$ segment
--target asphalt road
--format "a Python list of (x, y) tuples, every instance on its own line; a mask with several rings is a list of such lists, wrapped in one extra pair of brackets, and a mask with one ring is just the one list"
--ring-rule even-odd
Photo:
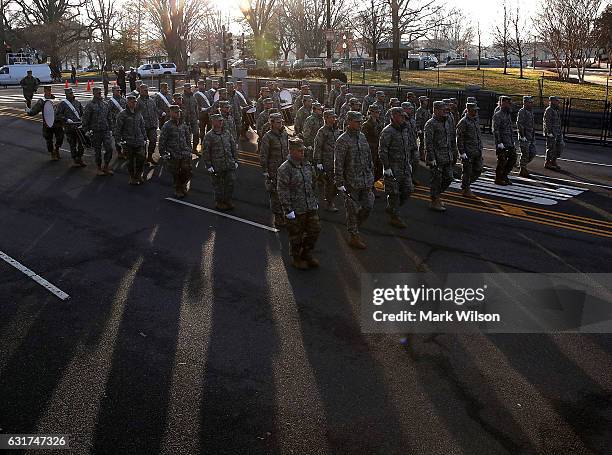
[[(421, 186), (402, 210), (409, 227), (401, 232), (386, 224), (382, 197), (362, 231), (370, 248), (357, 252), (346, 246), (343, 214), (321, 213), (323, 230), (315, 253), (323, 264), (317, 271), (299, 272), (289, 266), (286, 235), (168, 200), (173, 196), (170, 176), (163, 166), (151, 169), (147, 185), (128, 187), (125, 163), (117, 162), (113, 177), (95, 177), (92, 156), (86, 169), (71, 169), (67, 151), (60, 162), (49, 162), (42, 139), (40, 119), (24, 119), (19, 110), (5, 107), (0, 112), (0, 250), (71, 296), (64, 301), (6, 262), (0, 260), (0, 433), (70, 433), (73, 454), (258, 454), (262, 453), (501, 454), (612, 453), (612, 335), (414, 335), (403, 345), (395, 335), (365, 335), (359, 328), (360, 273), (373, 272), (612, 272), (610, 261), (612, 165), (610, 149), (569, 143), (563, 174), (543, 171), (541, 157), (533, 162), (534, 180), (515, 179), (516, 192), (506, 197), (485, 183), (477, 192), (479, 200), (465, 200), (454, 189), (445, 196), (449, 210), (443, 215), (427, 210), (427, 189)], [(233, 216), (270, 227), (271, 219), (253, 145), (243, 143)], [(198, 165), (187, 202), (205, 208), (213, 207), (211, 181)], [(492, 150), (485, 151), (487, 164), (493, 164)]]

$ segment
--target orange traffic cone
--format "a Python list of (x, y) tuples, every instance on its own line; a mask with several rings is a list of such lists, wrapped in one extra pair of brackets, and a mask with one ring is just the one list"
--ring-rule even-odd
[(67, 79), (65, 82), (65, 88), (69, 88), (69, 83)]
[(75, 78), (75, 87), (78, 87), (78, 79)]
[(91, 91), (91, 85), (89, 79), (88, 81), (86, 91)]

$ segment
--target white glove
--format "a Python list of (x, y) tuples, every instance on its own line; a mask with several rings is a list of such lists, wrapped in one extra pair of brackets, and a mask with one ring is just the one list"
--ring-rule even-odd
[(520, 141), (523, 142), (527, 142), (527, 141), (526, 137), (520, 137)]
[(214, 166), (213, 168), (212, 166), (208, 168), (207, 171), (210, 173), (214, 173)]
[(438, 164), (437, 163), (435, 159), (433, 160), (429, 163), (430, 165), (430, 166), (434, 167)]
[(316, 166), (319, 171), (323, 171), (324, 169), (323, 165), (320, 163), (318, 164), (316, 165), (318, 166)]
[(554, 134), (550, 133), (546, 135), (550, 138), (553, 138), (554, 136)]
[(86, 134), (86, 136), (90, 137), (94, 135), (92, 134), (94, 134), (92, 130), (89, 130)]
[(341, 186), (336, 188), (338, 189), (338, 190), (342, 192), (346, 192), (346, 189), (344, 185)]
[(161, 116), (164, 117), (168, 114), (166, 112), (162, 112)]
[(464, 160), (468, 158), (467, 154), (465, 153), (463, 153), (460, 155), (461, 159), (465, 159)]
[(75, 122), (71, 119), (67, 119), (66, 123), (71, 124), (72, 124)]
[(268, 172), (264, 172), (263, 175), (266, 179), (267, 178), (269, 177), (269, 173)]
[(393, 175), (393, 173), (391, 169), (390, 168), (386, 168), (388, 169), (385, 169), (383, 173), (384, 173), (384, 175), (388, 177), (392, 177)]
[(235, 169), (237, 169), (239, 165), (238, 162), (235, 162)]
[(292, 211), (286, 215), (286, 218), (292, 220), (293, 220), (297, 217), (296, 216), (294, 211)]
[(122, 146), (125, 146), (126, 145), (126, 141), (121, 141), (118, 143)]
[(497, 149), (504, 149), (504, 145), (503, 143), (499, 143), (498, 145), (497, 143)]
[(28, 115), (29, 114), (31, 113), (31, 108), (27, 107), (26, 106), (25, 111)]

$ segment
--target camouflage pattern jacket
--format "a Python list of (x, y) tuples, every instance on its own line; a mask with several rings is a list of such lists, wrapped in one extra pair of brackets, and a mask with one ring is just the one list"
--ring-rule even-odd
[(203, 140), (204, 146), (203, 158), (207, 168), (213, 167), (215, 172), (219, 172), (234, 171), (237, 158), (237, 149), (234, 137), (230, 132), (223, 130), (219, 132), (212, 130), (205, 135)]
[(518, 138), (525, 137), (529, 142), (533, 142), (535, 138), (534, 135), (535, 131), (534, 122), (534, 116), (533, 111), (522, 107), (518, 112), (516, 124), (518, 132)]
[(430, 111), (426, 108), (422, 107), (419, 107), (416, 112), (416, 126), (419, 133), (419, 134), (423, 132), (425, 124), (431, 117), (432, 115)]
[(236, 124), (232, 115), (231, 114), (223, 115), (222, 113), (222, 115), (224, 119), (224, 124), (223, 129), (228, 132), (235, 138), (239, 137), (238, 136), (237, 131)]
[(313, 113), (308, 117), (307, 117), (304, 123), (302, 134), (303, 135), (304, 145), (307, 147), (313, 147), (314, 143), (315, 137), (320, 128), (324, 125), (323, 114)]
[[(56, 118), (58, 123), (62, 125), (69, 130), (76, 128), (67, 122), (68, 118), (74, 122), (78, 123), (82, 121), (83, 113), (83, 106), (76, 98), (71, 100), (66, 99), (59, 103), (56, 110)], [(78, 114), (78, 118), (73, 111), (67, 104), (68, 102), (74, 107)]]
[(379, 120), (375, 120), (370, 116), (362, 125), (361, 131), (365, 136), (368, 142), (373, 157), (378, 158), (378, 152), (380, 136), (383, 126)]
[(260, 146), (260, 162), (264, 172), (267, 172), (272, 179), (276, 177), (277, 171), (280, 165), (287, 159), (288, 153), (288, 135), (285, 129), (284, 129), (279, 132), (272, 130), (268, 131), (263, 137)]
[[(108, 103), (110, 115), (110, 121), (111, 129), (113, 129), (116, 124), (116, 121), (119, 114), (121, 112), (127, 108), (127, 102), (125, 98), (121, 96), (116, 97), (114, 96), (109, 99)], [(121, 109), (118, 108), (112, 100), (115, 100)]]
[[(159, 116), (161, 116), (162, 112), (165, 112), (168, 117), (169, 115), (169, 105), (173, 105), (172, 97), (170, 93), (166, 93), (158, 92), (155, 97), (155, 101), (157, 110)], [(164, 100), (164, 97), (168, 101), (168, 105)]]
[(331, 175), (334, 170), (334, 151), (336, 142), (342, 133), (337, 127), (332, 127), (325, 125), (318, 130), (314, 140), (314, 163), (323, 165), (325, 172)]
[(25, 76), (25, 77), (21, 79), (20, 83), (19, 83), (22, 88), (24, 94), (31, 95), (32, 95), (37, 92), (38, 86), (38, 80), (33, 76)]
[(141, 113), (142, 116), (145, 123), (145, 128), (149, 129), (152, 128), (158, 128), (159, 122), (158, 113), (156, 104), (155, 100), (148, 95), (144, 97), (142, 95), (137, 98), (136, 110)]
[(147, 138), (144, 120), (141, 114), (137, 111), (133, 112), (126, 108), (124, 111), (117, 115), (115, 126), (113, 133), (116, 141), (120, 142), (125, 141), (128, 146), (142, 147), (144, 145)]
[(228, 92), (228, 99), (230, 106), (230, 111), (234, 119), (235, 126), (239, 126), (242, 124), (243, 108), (247, 106), (246, 100), (242, 94), (237, 91), (230, 95)]
[(197, 129), (193, 130), (194, 126), (197, 126), (198, 121), (199, 117), (198, 113), (197, 102), (194, 97), (193, 93), (184, 93), (183, 95), (182, 118), (185, 123), (193, 129), (192, 133), (196, 135)]
[(82, 120), (83, 128), (85, 131), (104, 132), (111, 130), (111, 113), (107, 102), (103, 100), (96, 100), (94, 99), (87, 104), (85, 108)]
[(377, 98), (373, 95), (366, 95), (363, 99), (361, 111), (364, 116), (367, 115), (369, 106), (373, 104), (377, 101)]
[(378, 154), (383, 165), (384, 169), (392, 169), (394, 176), (403, 176), (411, 174), (412, 153), (413, 153), (410, 135), (409, 126), (405, 124), (400, 126), (394, 124), (390, 124), (383, 129), (380, 136)]
[(337, 88), (332, 88), (329, 93), (327, 99), (326, 105), (329, 109), (333, 109), (335, 105), (336, 98), (340, 95), (340, 90), (336, 89)]
[(503, 144), (505, 148), (509, 148), (514, 147), (514, 137), (512, 125), (512, 121), (510, 112), (500, 108), (493, 116), (493, 127), (492, 127), (494, 134), (496, 147), (499, 144)]
[(452, 164), (457, 155), (456, 144), (455, 131), (452, 127), (451, 122), (447, 122), (447, 118), (439, 119), (433, 117), (426, 122), (424, 129), (424, 135), (426, 155), (426, 161), (429, 163), (435, 160), (438, 165), (445, 165)]
[(263, 110), (258, 116), (256, 122), (256, 130), (259, 137), (259, 142), (263, 136), (263, 127), (269, 120), (269, 111), (267, 110)]
[(458, 153), (461, 154), (465, 153), (469, 157), (482, 156), (483, 146), (478, 118), (472, 118), (466, 115), (459, 122), (456, 129), (456, 141)]
[(559, 108), (551, 106), (549, 106), (544, 110), (543, 123), (543, 131), (544, 135), (552, 134), (556, 138), (563, 136), (562, 130), (561, 117)]
[(285, 213), (289, 213), (293, 210), (297, 215), (317, 210), (318, 208), (318, 202), (315, 189), (315, 173), (314, 168), (311, 163), (306, 161), (300, 162), (289, 158), (282, 163), (278, 170), (277, 177), (277, 188), (279, 199)]
[(192, 146), (189, 126), (185, 124), (182, 120), (176, 121), (171, 119), (165, 122), (161, 130), (159, 141), (159, 151), (160, 155), (169, 154), (172, 159), (191, 159), (192, 150)]
[(371, 189), (374, 183), (373, 168), (373, 164), (369, 146), (364, 134), (359, 131), (346, 130), (336, 141), (334, 153), (334, 174), (337, 187), (346, 186), (349, 191), (353, 189)]
[(305, 120), (312, 114), (312, 109), (301, 106), (298, 110), (294, 120), (294, 131), (296, 135), (302, 134)]

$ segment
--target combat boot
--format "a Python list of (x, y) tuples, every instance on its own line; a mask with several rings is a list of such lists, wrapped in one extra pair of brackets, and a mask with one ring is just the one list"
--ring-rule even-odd
[(82, 167), (78, 159), (74, 159), (73, 162), (74, 163), (70, 166), (73, 168), (78, 168)]
[(286, 220), (284, 216), (283, 215), (275, 214), (274, 217), (274, 226), (278, 228), (286, 226)]
[(545, 168), (551, 170), (557, 170), (552, 161), (546, 161), (544, 167)]
[(97, 177), (98, 176), (103, 176), (107, 175), (104, 171), (99, 165), (96, 172)]
[(557, 160), (555, 158), (552, 162), (552, 163), (554, 170), (559, 171), (561, 170), (561, 167), (557, 164)]
[(334, 202), (329, 202), (327, 205), (327, 206), (326, 210), (330, 212), (338, 212), (338, 208), (335, 206)]
[(503, 186), (507, 186), (508, 184), (506, 180), (502, 178), (496, 178), (494, 183), (497, 185)]
[(475, 198), (475, 196), (474, 194), (469, 187), (467, 187), (462, 190), (462, 194), (464, 197), (471, 198)]
[(184, 198), (185, 196), (185, 195), (181, 188), (176, 188), (175, 191), (175, 196), (178, 198)]
[(233, 210), (235, 207), (232, 202), (228, 201), (225, 202), (226, 208), (228, 210)]
[(59, 160), (61, 159), (60, 152), (60, 148), (59, 146), (55, 146), (54, 150), (55, 160)]
[(137, 178), (131, 176), (129, 179), (129, 185), (139, 185), (139, 182)]
[(113, 169), (112, 171), (107, 164), (103, 168), (103, 170), (104, 174), (110, 176), (114, 175)]
[(366, 249), (367, 246), (365, 242), (360, 238), (359, 234), (351, 234), (348, 243), (352, 248), (359, 249)]
[(308, 251), (304, 250), (301, 258), (308, 266), (310, 268), (318, 268), (320, 264), (318, 260), (312, 256), (312, 253), (309, 249)]
[(520, 169), (519, 175), (520, 177), (529, 178), (530, 176), (530, 174), (525, 166), (521, 166)]
[(430, 206), (430, 209), (438, 212), (442, 212), (446, 211), (446, 208), (442, 205), (440, 197), (432, 199)]
[(291, 263), (293, 267), (298, 269), (301, 270), (308, 270), (309, 267), (307, 262), (302, 259), (299, 255), (296, 255), (292, 256), (292, 261)]
[(216, 203), (215, 208), (220, 211), (224, 211), (227, 210), (227, 206), (224, 202), (220, 201)]
[(395, 214), (391, 214), (390, 216), (389, 214), (389, 224), (394, 227), (402, 229), (407, 227), (406, 223), (400, 218)]

